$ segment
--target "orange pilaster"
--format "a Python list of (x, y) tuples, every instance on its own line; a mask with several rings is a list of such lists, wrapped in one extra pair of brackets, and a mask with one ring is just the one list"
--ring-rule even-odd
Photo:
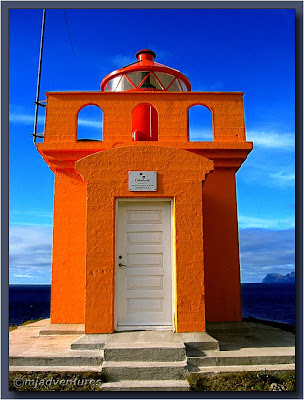
[(240, 275), (239, 254), (238, 233), (237, 210), (235, 180), (235, 169), (231, 168), (219, 168), (209, 175), (203, 187), (204, 242), (204, 254), (206, 302), (206, 322), (225, 321), (242, 321)]
[(85, 253), (86, 245), (85, 241), (86, 223), (86, 217), (85, 213), (86, 205), (86, 185), (75, 171), (71, 170), (62, 171), (58, 170), (55, 175), (54, 227), (53, 232), (52, 280), (51, 293), (51, 323), (84, 323), (85, 301)]

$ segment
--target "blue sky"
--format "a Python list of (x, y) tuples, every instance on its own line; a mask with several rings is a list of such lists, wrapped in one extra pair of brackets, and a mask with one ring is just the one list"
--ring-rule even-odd
[[(86, 10), (65, 9), (74, 52), (71, 46), (63, 9), (47, 10), (41, 82), (40, 100), (45, 99), (45, 91), (99, 91), (101, 79), (110, 72), (135, 61), (135, 53), (142, 48), (150, 48), (157, 53), (156, 61), (180, 70), (190, 79), (193, 91), (245, 91), (244, 104), (247, 139), (254, 142), (254, 149), (237, 174), (237, 182), (242, 282), (259, 282), (269, 273), (289, 273), (294, 270), (294, 186), (295, 182), (294, 155), (295, 125), (294, 121), (295, 103), (295, 76), (294, 9), (246, 10), (148, 10)], [(10, 283), (50, 283), (53, 198), (53, 175), (36, 150), (29, 135), (33, 132), (36, 89), (42, 10), (11, 9), (9, 17), (9, 123), (10, 233)], [(203, 139), (208, 132), (205, 122), (196, 116), (193, 121), (191, 139)], [(43, 132), (44, 110), (40, 108), (38, 132)], [(89, 130), (95, 129), (84, 116), (81, 124)]]

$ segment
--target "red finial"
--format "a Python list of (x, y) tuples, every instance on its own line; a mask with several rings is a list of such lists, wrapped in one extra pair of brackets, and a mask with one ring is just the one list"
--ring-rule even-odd
[(144, 61), (148, 60), (149, 61), (153, 61), (156, 56), (156, 53), (151, 50), (147, 49), (142, 49), (136, 53), (136, 58), (140, 61)]

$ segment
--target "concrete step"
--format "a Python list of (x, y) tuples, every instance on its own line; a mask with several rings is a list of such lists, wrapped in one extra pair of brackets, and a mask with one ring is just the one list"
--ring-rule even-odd
[(74, 365), (76, 366), (10, 366), (9, 369), (10, 372), (72, 372), (76, 373), (81, 372), (101, 372), (102, 368), (102, 366), (101, 365), (97, 366), (80, 366)]
[(186, 360), (186, 352), (185, 345), (182, 343), (137, 343), (113, 343), (109, 342), (104, 347), (104, 360), (107, 361), (158, 361), (163, 362), (178, 361), (182, 361)]
[(112, 334), (85, 334), (78, 338), (72, 342), (70, 346), (71, 350), (100, 350), (104, 348), (106, 342), (110, 339)]
[(242, 351), (214, 351), (187, 352), (188, 364), (194, 367), (212, 366), (251, 365), (260, 365), (287, 364), (291, 364), (295, 363), (295, 355), (290, 352), (289, 350), (284, 351), (278, 351), (277, 354), (270, 353), (266, 351), (259, 353), (257, 350), (255, 354), (246, 354)]
[(42, 336), (50, 336), (67, 335), (84, 334), (85, 330), (85, 325), (83, 324), (60, 324), (50, 323), (48, 324), (43, 326), (39, 331), (39, 335)]
[(103, 360), (103, 352), (93, 351), (72, 351), (67, 350), (60, 355), (52, 356), (48, 355), (34, 356), (28, 356), (24, 354), (17, 356), (9, 356), (9, 365), (12, 366), (97, 366), (102, 364)]
[(199, 367), (194, 370), (189, 369), (189, 372), (195, 374), (204, 374), (225, 373), (253, 371), (254, 372), (259, 371), (264, 372), (271, 371), (275, 372), (276, 371), (295, 371), (295, 364), (291, 363), (292, 364), (276, 364), (268, 365), (270, 364), (254, 365), (243, 365), (235, 366), (237, 365), (229, 366), (217, 366)]
[(211, 336), (206, 332), (193, 332), (189, 333), (179, 333), (181, 340), (185, 345), (186, 349), (193, 350), (218, 350), (219, 348), (219, 344), (218, 340)]
[(102, 370), (105, 374), (107, 380), (110, 381), (137, 380), (181, 380), (186, 378), (187, 374), (187, 361), (167, 362), (149, 362), (127, 361), (116, 362), (114, 361), (105, 361), (103, 364)]
[(147, 381), (129, 380), (124, 381), (112, 382), (102, 384), (101, 390), (106, 391), (189, 391), (191, 390), (190, 386), (186, 380), (151, 380)]
[[(135, 331), (131, 332), (123, 332), (108, 334), (85, 334), (73, 341), (71, 345), (71, 349), (96, 350), (102, 349), (107, 344), (119, 343), (128, 344), (138, 343), (139, 347), (144, 343), (162, 343), (160, 344), (167, 343), (171, 344), (176, 343), (183, 343), (192, 350), (214, 350), (219, 349), (218, 341), (205, 332), (175, 333), (168, 331)], [(51, 329), (55, 329), (55, 327)]]

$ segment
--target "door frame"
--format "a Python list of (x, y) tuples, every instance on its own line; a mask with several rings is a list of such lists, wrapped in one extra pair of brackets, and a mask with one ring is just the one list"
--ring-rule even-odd
[[(130, 330), (129, 328), (121, 328), (118, 330), (117, 317), (117, 311), (118, 303), (116, 285), (117, 279), (118, 263), (117, 242), (118, 216), (118, 211), (119, 203), (128, 202), (167, 202), (170, 204), (171, 230), (171, 297), (172, 327), (151, 326), (152, 330), (156, 331), (159, 330), (169, 330), (175, 332), (176, 318), (175, 312), (176, 290), (176, 264), (175, 237), (175, 222), (174, 215), (175, 203), (174, 198), (170, 197), (159, 198), (153, 197), (146, 198), (140, 197), (133, 197), (131, 198), (116, 198), (115, 201), (115, 244), (114, 269), (115, 273), (114, 278), (114, 330), (119, 331)], [(134, 326), (133, 330), (147, 330), (146, 327), (138, 326)]]

